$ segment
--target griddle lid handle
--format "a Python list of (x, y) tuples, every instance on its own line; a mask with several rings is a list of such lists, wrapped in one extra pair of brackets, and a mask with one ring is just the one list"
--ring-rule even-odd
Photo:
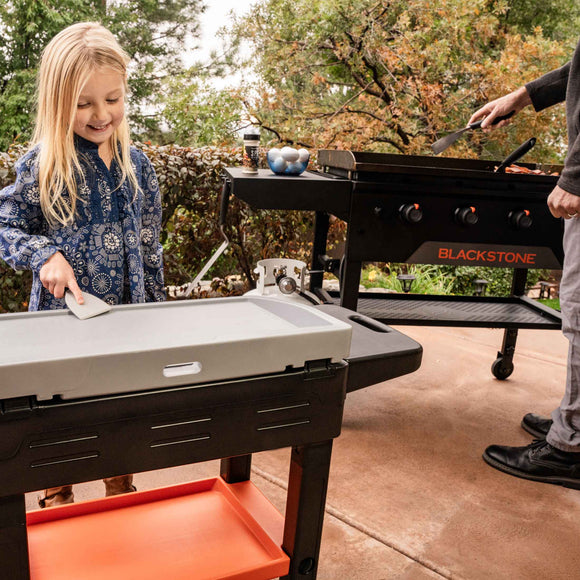
[(231, 190), (231, 180), (225, 177), (224, 180), (222, 190), (221, 199), (219, 219), (219, 226), (221, 227), (225, 226), (228, 209)]

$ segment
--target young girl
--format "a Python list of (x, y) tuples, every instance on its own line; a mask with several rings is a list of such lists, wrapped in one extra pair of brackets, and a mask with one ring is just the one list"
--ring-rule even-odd
[[(144, 154), (130, 145), (128, 125), (124, 115), (124, 102), (127, 89), (126, 72), (128, 57), (108, 30), (96, 23), (79, 23), (64, 29), (48, 45), (42, 55), (38, 81), (38, 107), (33, 146), (16, 164), (16, 183), (0, 191), (0, 256), (15, 269), (30, 269), (34, 273), (29, 306), (30, 311), (65, 308), (64, 289), (71, 290), (79, 303), (83, 302), (81, 290), (91, 293), (112, 304), (165, 300), (161, 246), (159, 240), (161, 217), (161, 203), (157, 180), (152, 166)], [(49, 489), (38, 499), (41, 507), (73, 502), (72, 486)], [(133, 491), (132, 475), (105, 479), (107, 495)]]

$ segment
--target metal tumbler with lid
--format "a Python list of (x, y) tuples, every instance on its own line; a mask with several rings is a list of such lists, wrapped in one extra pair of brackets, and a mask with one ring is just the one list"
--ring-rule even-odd
[(248, 173), (253, 174), (258, 173), (260, 134), (258, 128), (250, 128), (243, 136), (243, 154), (242, 169), (243, 173)]

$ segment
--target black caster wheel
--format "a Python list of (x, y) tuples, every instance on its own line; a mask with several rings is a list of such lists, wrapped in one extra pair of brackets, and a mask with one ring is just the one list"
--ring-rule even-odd
[(494, 362), (491, 367), (492, 373), (498, 380), (504, 380), (508, 378), (513, 372), (514, 366), (512, 362), (506, 362), (503, 357), (498, 357)]

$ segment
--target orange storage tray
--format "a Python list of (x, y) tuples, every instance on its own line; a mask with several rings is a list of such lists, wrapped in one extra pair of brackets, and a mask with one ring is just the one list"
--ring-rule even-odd
[(280, 547), (284, 519), (250, 481), (229, 485), (219, 477), (189, 483), (30, 512), (27, 517), (31, 580), (125, 580), (129, 579), (150, 580), (165, 578), (173, 580), (215, 580), (219, 579), (264, 580), (286, 575), (289, 569), (289, 558)]

